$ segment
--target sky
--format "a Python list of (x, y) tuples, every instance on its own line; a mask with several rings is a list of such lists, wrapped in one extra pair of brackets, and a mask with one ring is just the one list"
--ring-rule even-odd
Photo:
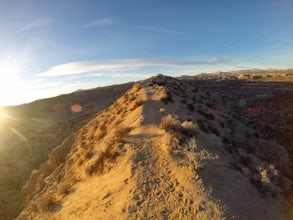
[(193, 75), (204, 72), (227, 71), (246, 69), (293, 68), (293, 0), (248, 0), (244, 1), (228, 0), (114, 0), (57, 0), (0, 0), (0, 105), (13, 105), (83, 89), (140, 80), (160, 73), (172, 76), (187, 75)]

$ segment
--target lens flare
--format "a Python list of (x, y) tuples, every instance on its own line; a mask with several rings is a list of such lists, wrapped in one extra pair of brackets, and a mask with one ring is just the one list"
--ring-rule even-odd
[(23, 135), (18, 131), (14, 128), (12, 127), (10, 127), (10, 130), (22, 140), (26, 142), (27, 142), (27, 140), (25, 136)]
[(77, 113), (82, 111), (82, 106), (77, 104), (75, 104), (71, 106), (71, 111)]

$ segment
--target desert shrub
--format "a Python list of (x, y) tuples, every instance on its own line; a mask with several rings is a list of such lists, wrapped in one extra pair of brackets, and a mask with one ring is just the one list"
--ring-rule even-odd
[(88, 167), (87, 166), (86, 173), (90, 176), (91, 176), (95, 173), (99, 173), (100, 175), (105, 169), (107, 161), (109, 163), (117, 162), (116, 161), (116, 160), (119, 155), (119, 154), (116, 148), (113, 148), (113, 146), (108, 146), (108, 147), (105, 151), (101, 153), (96, 161)]
[(213, 113), (205, 112), (209, 110), (206, 110), (204, 111), (203, 109), (199, 108), (197, 111), (198, 113), (204, 116), (205, 116), (205, 118), (210, 120), (214, 120), (214, 114)]
[(206, 118), (212, 120), (214, 120), (214, 115), (211, 113), (206, 113)]
[(86, 153), (85, 151), (84, 158), (86, 160), (88, 160), (92, 158), (95, 154), (95, 152), (91, 151), (87, 151)]
[(38, 204), (38, 208), (41, 210), (48, 211), (50, 211), (54, 209), (58, 203), (58, 202), (55, 196), (51, 194), (44, 194), (41, 198)]
[(225, 126), (224, 122), (220, 122), (221, 127), (224, 128), (225, 128)]
[(205, 122), (201, 120), (198, 120), (198, 125), (200, 129), (206, 133), (210, 133), (208, 128)]
[(197, 111), (198, 113), (204, 116), (206, 115), (206, 114), (203, 110), (199, 108)]
[(221, 134), (219, 130), (215, 127), (211, 125), (208, 125), (208, 129), (214, 133), (216, 135), (220, 137), (220, 133)]
[(115, 139), (115, 141), (119, 143), (123, 142), (124, 139), (130, 131), (130, 128), (129, 127), (121, 126), (117, 128), (114, 133)]
[(264, 194), (265, 193), (265, 189), (262, 182), (260, 178), (253, 176), (250, 178), (250, 181), (256, 188), (257, 189), (262, 193)]
[(248, 132), (244, 132), (245, 136), (247, 139), (251, 138), (251, 134)]
[(253, 134), (255, 138), (260, 138), (260, 136), (258, 132), (254, 132)]
[(234, 119), (232, 118), (227, 121), (229, 125), (230, 124), (231, 125), (233, 123)]
[(121, 108), (117, 108), (115, 114), (119, 115), (119, 114), (123, 112), (123, 109)]
[(225, 144), (230, 144), (230, 141), (227, 137), (223, 137), (222, 139), (222, 143)]
[(141, 89), (141, 84), (138, 82), (137, 82), (133, 85), (133, 89), (135, 89), (137, 91)]
[(136, 100), (134, 103), (133, 108), (132, 106), (132, 110), (136, 109), (137, 108), (140, 106), (142, 106), (144, 102), (143, 100)]
[(198, 92), (198, 88), (193, 88), (192, 91), (194, 93)]
[(137, 98), (133, 95), (131, 96), (130, 96), (128, 100), (131, 101), (133, 101)]
[(164, 134), (162, 141), (165, 144), (160, 145), (163, 150), (168, 153), (173, 153), (173, 150), (178, 146), (180, 141), (178, 140), (180, 139), (178, 139), (173, 136), (169, 134), (165, 135)]
[(192, 105), (194, 104), (188, 103), (187, 106), (188, 109), (192, 112), (196, 111), (195, 110), (194, 106)]
[(192, 121), (184, 121), (181, 125), (181, 130), (183, 134), (192, 137), (190, 136), (194, 136), (198, 134), (198, 128), (195, 124), (194, 125)]
[(167, 132), (169, 133), (176, 134), (177, 137), (179, 133), (180, 134), (184, 134), (183, 135), (191, 137), (197, 135), (198, 133), (198, 129), (197, 125), (193, 124), (193, 122), (191, 121), (185, 121), (181, 124), (180, 125), (180, 121), (174, 117), (170, 115), (166, 115), (168, 116), (163, 117), (161, 121), (160, 126), (162, 128)]
[(77, 162), (78, 165), (81, 165), (85, 162), (84, 159), (79, 159)]
[(169, 102), (171, 103), (173, 102), (172, 95), (168, 89), (166, 88), (164, 88), (163, 92), (162, 90), (163, 94), (160, 100), (165, 104), (168, 104)]
[(250, 156), (245, 154), (241, 154), (239, 157), (239, 159), (240, 163), (246, 166), (247, 167), (248, 167), (252, 164), (252, 160)]
[(164, 108), (160, 108), (159, 111), (162, 115), (165, 111), (165, 109)]
[(72, 186), (72, 184), (66, 183), (64, 182), (60, 184), (58, 188), (58, 191), (57, 191), (60, 195), (64, 195), (65, 193), (65, 195), (69, 194)]
[(96, 131), (95, 136), (97, 140), (98, 138), (98, 140), (102, 138), (106, 133), (106, 126), (103, 124), (101, 124)]
[(180, 131), (181, 127), (180, 121), (171, 115), (170, 114), (162, 118), (160, 125), (160, 127), (167, 131), (168, 132), (176, 132)]
[(209, 108), (213, 108), (214, 107), (213, 103), (209, 102), (206, 103), (206, 104)]

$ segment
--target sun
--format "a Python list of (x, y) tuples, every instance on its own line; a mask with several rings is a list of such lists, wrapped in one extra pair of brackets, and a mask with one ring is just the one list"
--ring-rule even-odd
[(0, 106), (7, 105), (9, 105), (16, 102), (22, 94), (18, 94), (18, 87), (20, 83), (19, 72), (19, 67), (14, 63), (10, 61), (0, 61)]

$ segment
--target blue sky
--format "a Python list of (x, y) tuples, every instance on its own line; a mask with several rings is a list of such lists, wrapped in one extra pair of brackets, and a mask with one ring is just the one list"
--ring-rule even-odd
[(176, 0), (159, 0), (87, 1), (83, 0), (57, 1), (28, 0), (24, 1), (5, 0), (0, 2), (0, 105), (17, 104), (82, 89), (143, 79), (158, 73), (174, 76), (185, 74), (195, 74), (203, 72), (223, 71), (256, 68), (292, 68), (293, 54), (293, 0), (249, 0), (245, 1), (227, 0)]

